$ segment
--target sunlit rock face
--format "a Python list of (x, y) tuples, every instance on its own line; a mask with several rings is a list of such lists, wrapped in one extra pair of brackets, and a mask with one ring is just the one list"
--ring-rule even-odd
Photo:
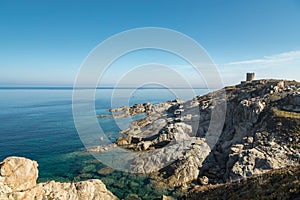
[(38, 166), (37, 162), (24, 158), (20, 157), (9, 157), (4, 160), (4, 161), (0, 163), (0, 192), (5, 193), (10, 193), (14, 191), (21, 191), (30, 189), (36, 186), (36, 181), (38, 177), (38, 171), (37, 166)]

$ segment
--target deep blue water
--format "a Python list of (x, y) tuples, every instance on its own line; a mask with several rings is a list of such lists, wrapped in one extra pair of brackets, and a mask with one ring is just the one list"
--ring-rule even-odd
[[(147, 185), (144, 178), (133, 175), (127, 178), (125, 174), (121, 172), (115, 172), (109, 175), (100, 176), (95, 172), (105, 166), (94, 160), (92, 156), (84, 152), (84, 147), (78, 135), (74, 124), (72, 112), (72, 90), (67, 88), (48, 88), (36, 89), (32, 88), (22, 89), (16, 89), (2, 88), (0, 91), (0, 161), (9, 156), (23, 156), (38, 161), (39, 165), (39, 181), (43, 181), (52, 179), (62, 181), (66, 181), (83, 180), (89, 178), (101, 178), (107, 185), (109, 189), (116, 193), (119, 197), (123, 198), (130, 193), (140, 193), (138, 188), (142, 188), (141, 184)], [(113, 106), (120, 106), (128, 104), (150, 102), (157, 103), (163, 101), (175, 99), (176, 97), (173, 93), (166, 89), (140, 89), (132, 93), (128, 103), (126, 95), (129, 89), (121, 89), (114, 98)], [(107, 114), (111, 104), (112, 89), (97, 89), (95, 101), (96, 111), (97, 114)], [(109, 118), (98, 119), (104, 131), (112, 140), (118, 137), (119, 127)], [(186, 100), (192, 98), (191, 91), (184, 89), (176, 89), (174, 90), (181, 98)], [(207, 93), (207, 89), (196, 89), (193, 91), (196, 95)], [(133, 182), (115, 183), (114, 179), (121, 179), (125, 177), (124, 181), (133, 180)], [(125, 192), (123, 184), (131, 184), (136, 183)], [(98, 137), (96, 130), (94, 135), (90, 135), (91, 138)], [(138, 184), (140, 187), (133, 186)], [(149, 194), (141, 194), (145, 196)]]

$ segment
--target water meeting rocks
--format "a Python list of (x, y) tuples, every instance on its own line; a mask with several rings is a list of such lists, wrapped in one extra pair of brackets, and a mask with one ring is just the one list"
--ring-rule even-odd
[(62, 183), (53, 181), (42, 183), (37, 184), (36, 181), (38, 177), (38, 166), (37, 162), (21, 157), (8, 157), (0, 163), (0, 200), (42, 200), (46, 199), (73, 200), (96, 200), (119, 199), (107, 190), (105, 185), (103, 184), (101, 180), (91, 180), (83, 181), (75, 183)]

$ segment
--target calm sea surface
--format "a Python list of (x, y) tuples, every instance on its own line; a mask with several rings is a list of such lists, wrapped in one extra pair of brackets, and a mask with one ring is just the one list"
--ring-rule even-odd
[[(53, 180), (62, 181), (72, 181), (85, 180), (91, 178), (100, 178), (107, 186), (113, 192), (122, 199), (131, 194), (137, 194), (145, 199), (151, 199), (170, 192), (164, 190), (160, 191), (150, 184), (147, 177), (128, 174), (121, 172), (115, 171), (108, 173), (98, 173), (98, 170), (103, 169), (105, 166), (83, 150), (85, 149), (78, 135), (74, 124), (72, 110), (72, 89), (64, 88), (50, 88), (36, 89), (30, 88), (14, 89), (2, 88), (0, 91), (0, 161), (9, 156), (23, 156), (38, 161), (39, 165), (39, 181)], [(127, 95), (130, 89), (118, 89), (113, 98), (113, 102), (110, 100), (114, 91), (111, 89), (96, 89), (95, 99), (96, 114), (108, 114), (108, 109), (112, 106), (132, 105), (138, 103), (150, 102), (155, 103), (176, 99), (175, 93), (181, 98), (185, 100), (191, 99), (194, 95), (201, 95), (207, 93), (208, 89), (194, 89), (193, 91), (186, 89), (173, 89), (173, 91), (166, 89), (139, 89), (132, 93), (128, 99)], [(105, 133), (113, 140), (119, 136), (118, 132), (120, 129), (111, 118), (98, 119)], [(90, 135), (91, 138), (98, 137), (96, 130), (94, 135)]]

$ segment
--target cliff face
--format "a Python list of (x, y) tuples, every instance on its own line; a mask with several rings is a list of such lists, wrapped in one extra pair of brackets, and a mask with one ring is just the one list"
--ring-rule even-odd
[(209, 177), (212, 183), (219, 183), (251, 176), (256, 174), (260, 174), (270, 170), (299, 164), (300, 146), (299, 147), (300, 131), (300, 115), (299, 111), (300, 105), (300, 83), (289, 81), (263, 80), (261, 81), (255, 81), (251, 83), (246, 83), (229, 88), (225, 88), (227, 99), (227, 109), (226, 118), (222, 134), (220, 136), (219, 141), (206, 161), (200, 171), (201, 176), (205, 176)]
[[(239, 85), (227, 87), (222, 90), (205, 95), (196, 97), (192, 100), (185, 102), (179, 100), (157, 104), (141, 104), (130, 107), (125, 107), (111, 111), (118, 111), (116, 117), (146, 113), (147, 117), (134, 122), (127, 129), (120, 132), (126, 135), (118, 139), (115, 144), (134, 151), (153, 152), (153, 156), (146, 154), (133, 158), (131, 171), (146, 173), (154, 172), (158, 167), (163, 166), (162, 162), (166, 160), (175, 160), (160, 170), (155, 178), (173, 187), (186, 185), (192, 182), (196, 184), (211, 184), (222, 183), (264, 173), (270, 170), (291, 166), (299, 165), (300, 151), (299, 141), (300, 137), (300, 83), (293, 81), (269, 80), (260, 80), (258, 81), (246, 82)], [(214, 127), (216, 123), (211, 123), (214, 117), (214, 122), (224, 120), (223, 127)], [(221, 133), (213, 133), (220, 128)], [(211, 145), (214, 141), (216, 145)]]
[(3, 200), (72, 200), (97, 200), (118, 199), (111, 192), (107, 190), (105, 185), (99, 180), (91, 180), (74, 183), (61, 183), (53, 181), (42, 183), (37, 184), (36, 182), (38, 175), (37, 162), (25, 158), (19, 157), (7, 157), (4, 161), (0, 163), (0, 199)]

